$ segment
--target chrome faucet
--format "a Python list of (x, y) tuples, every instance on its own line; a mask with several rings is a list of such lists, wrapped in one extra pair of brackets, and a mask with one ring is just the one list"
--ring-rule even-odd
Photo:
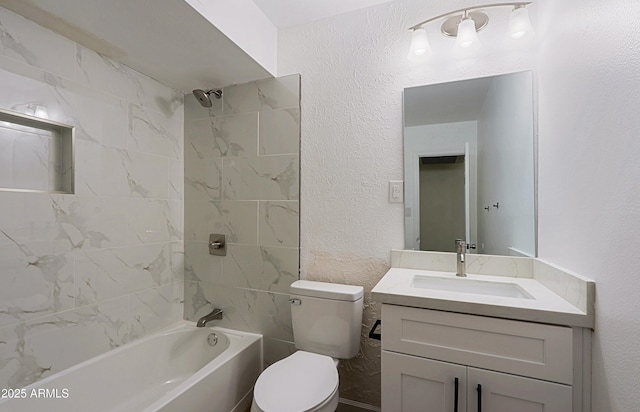
[(199, 327), (205, 327), (208, 322), (212, 320), (219, 320), (223, 318), (223, 310), (218, 308), (214, 308), (212, 312), (204, 316), (198, 320), (196, 326)]
[(465, 254), (466, 250), (466, 241), (458, 239), (455, 241), (456, 245), (456, 251), (457, 257), (456, 259), (457, 263), (457, 267), (456, 276), (463, 277), (467, 277), (466, 270)]

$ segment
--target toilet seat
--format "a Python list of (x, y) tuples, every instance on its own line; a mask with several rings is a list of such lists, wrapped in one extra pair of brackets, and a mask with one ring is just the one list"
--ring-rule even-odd
[(254, 388), (254, 404), (263, 412), (304, 412), (313, 410), (322, 405), (335, 396), (338, 385), (338, 373), (333, 359), (327, 356), (303, 351), (298, 351), (288, 357), (269, 366), (259, 377)]

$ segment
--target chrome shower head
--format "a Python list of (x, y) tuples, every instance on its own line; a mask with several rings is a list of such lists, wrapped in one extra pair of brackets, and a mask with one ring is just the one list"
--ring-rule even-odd
[(200, 89), (196, 89), (192, 91), (194, 95), (203, 107), (212, 107), (211, 95), (213, 94), (219, 100), (222, 96), (222, 89), (211, 90), (205, 91)]

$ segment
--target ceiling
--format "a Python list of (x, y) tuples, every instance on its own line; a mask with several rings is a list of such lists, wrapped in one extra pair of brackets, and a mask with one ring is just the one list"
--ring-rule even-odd
[(253, 0), (254, 2), (271, 21), (276, 27), (282, 28), (304, 24), (313, 21), (344, 13), (378, 4), (389, 2), (393, 0)]

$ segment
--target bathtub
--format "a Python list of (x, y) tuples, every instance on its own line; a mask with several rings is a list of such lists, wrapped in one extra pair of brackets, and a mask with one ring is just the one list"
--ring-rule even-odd
[(262, 336), (215, 327), (196, 328), (193, 322), (182, 321), (160, 332), (125, 345), (48, 377), (24, 388), (11, 392), (3, 388), (3, 395), (13, 397), (0, 401), (0, 411), (19, 412), (23, 411), (132, 412), (170, 411), (189, 412), (243, 412), (251, 402), (252, 388), (262, 369)]

